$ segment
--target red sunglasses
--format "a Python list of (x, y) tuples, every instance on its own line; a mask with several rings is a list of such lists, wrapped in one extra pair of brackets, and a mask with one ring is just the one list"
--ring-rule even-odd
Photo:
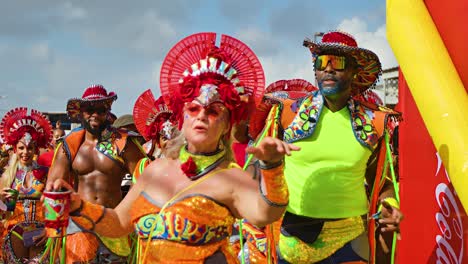
[(191, 117), (194, 117), (198, 116), (202, 109), (205, 109), (205, 113), (208, 117), (209, 118), (213, 120), (218, 118), (218, 117), (222, 115), (226, 108), (223, 104), (219, 103), (214, 103), (207, 106), (204, 106), (197, 103), (191, 102), (190, 103), (186, 103), (184, 108), (187, 114), (188, 113)]

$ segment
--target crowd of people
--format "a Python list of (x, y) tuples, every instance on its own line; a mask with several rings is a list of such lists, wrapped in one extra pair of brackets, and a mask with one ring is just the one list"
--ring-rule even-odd
[[(69, 222), (60, 251), (61, 263), (378, 263), (388, 263), (391, 234), (399, 235), (399, 225), (403, 218), (388, 171), (388, 166), (383, 166), (387, 152), (386, 135), (392, 135), (391, 120), (397, 119), (400, 114), (375, 103), (370, 90), (381, 75), (381, 64), (375, 52), (359, 47), (351, 35), (337, 30), (325, 34), (320, 42), (304, 41), (304, 45), (311, 53), (317, 87), (302, 79), (279, 80), (266, 87), (263, 68), (255, 53), (242, 41), (223, 34), (218, 46), (216, 33), (198, 33), (182, 39), (171, 48), (161, 66), (159, 98), (155, 98), (151, 90), (144, 91), (135, 102), (132, 113), (116, 118), (110, 111), (118, 96), (101, 85), (92, 85), (79, 97), (70, 99), (65, 106), (69, 118), (80, 122), (81, 126), (66, 134), (58, 123), (54, 130), (48, 119), (38, 111), (21, 106), (8, 112), (0, 123), (1, 154), (0, 203), (1, 257), (5, 263), (55, 263), (48, 251), (49, 240), (45, 231), (41, 196), (44, 191), (68, 190), (72, 191)], [(131, 177), (130, 190), (122, 189), (122, 181)]]

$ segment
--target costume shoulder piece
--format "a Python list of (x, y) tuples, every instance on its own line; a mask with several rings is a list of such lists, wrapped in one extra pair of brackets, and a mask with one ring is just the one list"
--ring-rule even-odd
[[(372, 150), (376, 149), (378, 142), (386, 128), (388, 128), (389, 118), (392, 117), (396, 120), (399, 115), (392, 110), (365, 102), (361, 102), (350, 99), (347, 106), (349, 110), (353, 131), (357, 140), (364, 146)], [(289, 108), (283, 108), (283, 113), (281, 117), (282, 126), (284, 127), (283, 140), (290, 143), (309, 137), (313, 134), (320, 117), (324, 103), (324, 99), (320, 92), (316, 92), (304, 98), (300, 98)], [(293, 119), (286, 119), (285, 112), (290, 110)]]
[[(127, 143), (127, 139), (130, 137), (138, 136), (138, 134), (128, 131), (124, 129), (120, 129), (112, 127), (108, 127), (105, 131), (102, 132), (101, 140), (96, 144), (96, 149), (100, 152), (108, 157), (112, 160), (122, 164), (124, 162), (121, 156), (124, 149)], [(63, 143), (63, 148), (69, 160), (73, 161), (84, 139), (86, 130), (81, 127), (73, 130), (64, 138)]]
[(68, 160), (73, 161), (79, 148), (83, 141), (85, 133), (85, 130), (81, 127), (79, 127), (74, 129), (68, 134), (63, 138), (62, 147), (64, 149), (65, 153), (67, 156)]
[(364, 108), (366, 113), (372, 118), (372, 122), (380, 138), (385, 130), (386, 128), (391, 135), (394, 129), (402, 119), (402, 114), (390, 108), (370, 102), (366, 101), (355, 100), (359, 104)]

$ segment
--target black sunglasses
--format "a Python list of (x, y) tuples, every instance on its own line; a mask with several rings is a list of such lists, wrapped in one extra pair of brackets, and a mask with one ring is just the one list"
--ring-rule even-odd
[(82, 107), (81, 110), (83, 112), (90, 114), (96, 113), (101, 115), (102, 114), (106, 113), (110, 110), (108, 108), (104, 107), (84, 106), (86, 107)]

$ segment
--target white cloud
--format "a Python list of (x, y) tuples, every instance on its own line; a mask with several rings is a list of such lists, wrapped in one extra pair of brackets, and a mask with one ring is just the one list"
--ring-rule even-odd
[(350, 19), (345, 19), (339, 24), (337, 28), (344, 31), (349, 33), (355, 37), (359, 47), (365, 48), (375, 52), (378, 56), (381, 62), (383, 69), (394, 67), (398, 65), (398, 63), (388, 43), (386, 36), (386, 26), (385, 24), (381, 26), (374, 32), (368, 30), (368, 26), (366, 22), (362, 19), (358, 17), (354, 17)]
[(157, 13), (153, 10), (148, 10), (141, 18), (136, 21), (126, 21), (131, 24), (126, 24), (122, 25), (122, 28), (126, 29), (130, 27), (139, 28), (139, 33), (136, 37), (133, 44), (135, 50), (140, 51), (146, 54), (151, 54), (155, 52), (159, 54), (167, 48), (162, 48), (160, 44), (166, 42), (163, 40), (167, 40), (175, 38), (176, 34), (176, 30), (172, 24), (169, 20), (162, 17)]
[(177, 32), (171, 20), (160, 15), (157, 11), (151, 9), (145, 11), (142, 15), (136, 16), (129, 16), (123, 17), (110, 27), (104, 28), (88, 27), (82, 31), (85, 40), (94, 46), (109, 48), (116, 47), (124, 51), (133, 50), (139, 54), (148, 55), (156, 57), (160, 57), (167, 51), (167, 47), (170, 46), (170, 42), (174, 40)]
[(297, 78), (304, 79), (312, 83), (314, 83), (315, 78), (311, 62), (310, 61), (307, 56), (308, 54), (304, 53), (302, 57), (301, 56), (291, 57), (278, 56), (260, 57), (261, 62), (265, 72), (266, 78), (266, 83), (267, 87), (270, 83), (283, 79), (295, 79)]
[(270, 55), (275, 54), (279, 51), (278, 42), (279, 41), (275, 40), (271, 33), (263, 31), (256, 27), (249, 27), (236, 33), (236, 38), (240, 39), (250, 47), (256, 54), (258, 56)]
[(30, 49), (30, 54), (32, 58), (40, 60), (47, 60), (50, 56), (50, 52), (49, 47), (47, 43), (37, 43), (33, 45), (32, 45)]
[(64, 2), (60, 7), (60, 13), (61, 13), (64, 20), (68, 20), (68, 21), (85, 19), (87, 17), (87, 13), (85, 9), (83, 8), (74, 6), (72, 2)]

